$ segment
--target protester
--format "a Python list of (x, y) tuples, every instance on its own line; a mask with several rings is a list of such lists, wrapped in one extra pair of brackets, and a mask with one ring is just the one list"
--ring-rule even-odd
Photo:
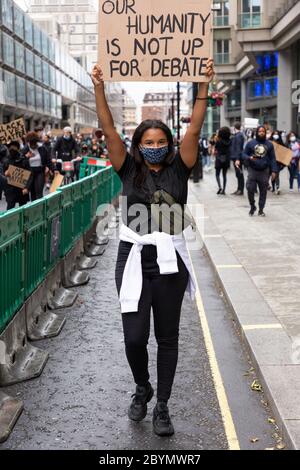
[[(271, 176), (271, 180), (272, 192), (279, 196), (280, 192), (280, 172), (284, 169), (285, 165), (278, 161), (276, 161), (277, 170), (276, 173), (276, 178), (274, 179), (273, 180)], [(275, 142), (275, 143), (284, 147), (284, 144), (281, 137), (281, 132), (278, 130), (276, 130), (272, 132), (270, 139), (271, 142)]]
[[(242, 159), (248, 168), (248, 173), (247, 188), (250, 207), (249, 215), (253, 216), (257, 209), (255, 203), (255, 194), (257, 185), (259, 189), (259, 216), (265, 216), (264, 209), (266, 202), (270, 168), (272, 172), (272, 178), (275, 179), (277, 168), (273, 144), (266, 139), (266, 130), (264, 126), (258, 126), (256, 133), (256, 138), (247, 143), (242, 155)], [(235, 164), (238, 168), (240, 165), (240, 160), (236, 160)]]
[(233, 162), (240, 161), (240, 166), (238, 167), (234, 165), (237, 182), (237, 190), (232, 195), (242, 196), (244, 192), (244, 185), (245, 187), (243, 168), (242, 157), (241, 159), (244, 146), (244, 136), (241, 130), (241, 124), (237, 121), (234, 126), (234, 135), (231, 141), (231, 158)]
[[(179, 326), (182, 300), (187, 286), (192, 286), (189, 261), (182, 232), (184, 217), (183, 210), (187, 201), (187, 185), (189, 176), (198, 156), (198, 142), (207, 107), (208, 83), (201, 83), (191, 120), (191, 124), (181, 142), (180, 151), (175, 154), (172, 133), (165, 124), (157, 120), (148, 120), (141, 123), (135, 131), (132, 141), (131, 154), (128, 153), (114, 126), (113, 118), (105, 97), (103, 75), (99, 66), (95, 66), (92, 72), (92, 79), (94, 84), (98, 117), (102, 124), (112, 165), (123, 182), (123, 196), (127, 196), (127, 207), (122, 212), (123, 222), (116, 269), (116, 283), (121, 305), (126, 354), (136, 385), (136, 390), (128, 412), (129, 418), (135, 421), (140, 421), (146, 416), (148, 403), (154, 394), (153, 389), (149, 381), (147, 344), (150, 330), (150, 312), (153, 307), (154, 326), (158, 349), (157, 363), (158, 377), (157, 403), (153, 412), (153, 428), (157, 435), (172, 435), (174, 431), (167, 405), (170, 396), (177, 363)], [(160, 201), (181, 207), (180, 221), (181, 225), (180, 233), (174, 237), (175, 229), (164, 232), (164, 222), (154, 217)], [(131, 212), (136, 203), (143, 214), (137, 226)], [(213, 62), (208, 60), (206, 73), (210, 81), (213, 77)]]
[[(9, 154), (3, 168), (4, 174), (8, 179), (11, 176), (9, 166), (10, 165), (26, 170), (30, 170), (30, 167), (28, 159), (20, 153), (20, 144), (17, 140), (13, 140), (7, 145)], [(32, 175), (28, 181), (26, 187), (23, 189), (18, 188), (8, 183), (5, 186), (5, 196), (7, 204), (7, 210), (14, 209), (17, 203), (22, 206), (29, 202), (29, 190), (32, 183)]]
[(43, 192), (45, 180), (45, 175), (53, 168), (51, 160), (45, 147), (40, 141), (39, 135), (36, 132), (32, 131), (27, 133), (26, 138), (27, 145), (24, 148), (22, 152), (25, 157), (28, 158), (30, 171), (32, 172), (33, 180), (30, 189), (31, 201), (38, 199), (43, 197)]
[[(230, 166), (231, 142), (231, 135), (229, 127), (222, 127), (218, 132), (214, 151), (215, 155), (215, 162), (216, 178), (218, 186), (218, 190), (217, 194), (225, 195), (226, 186), (227, 182), (227, 172)], [(223, 182), (223, 186), (221, 185), (220, 176), (222, 170)]]
[(2, 199), (2, 195), (4, 188), (6, 184), (6, 180), (3, 175), (3, 167), (5, 163), (9, 156), (8, 150), (6, 145), (2, 144), (0, 144), (0, 200)]
[(290, 192), (293, 192), (294, 180), (295, 179), (297, 179), (298, 185), (298, 192), (300, 192), (300, 170), (299, 166), (300, 158), (300, 143), (295, 133), (294, 132), (290, 132), (287, 136), (287, 144), (288, 148), (292, 150), (293, 154), (293, 157), (290, 164), (288, 168), (289, 169), (290, 179), (289, 177)]
[(62, 168), (61, 163), (55, 161), (58, 159), (64, 162), (73, 160), (77, 160), (74, 163), (74, 169), (75, 179), (79, 179), (80, 164), (81, 160), (80, 153), (80, 149), (76, 141), (72, 135), (72, 131), (71, 127), (67, 126), (63, 129), (63, 136), (58, 138), (54, 146), (53, 151), (53, 162), (55, 165), (55, 169), (62, 173)]

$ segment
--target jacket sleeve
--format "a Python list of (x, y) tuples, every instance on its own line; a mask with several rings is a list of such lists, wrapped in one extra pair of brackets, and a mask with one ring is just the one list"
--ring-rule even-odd
[(244, 146), (244, 137), (242, 133), (239, 133), (238, 138), (237, 144), (237, 148), (239, 159), (243, 158), (242, 157), (243, 150)]
[(269, 153), (269, 157), (271, 165), (272, 172), (278, 173), (278, 168), (276, 158), (273, 144), (271, 142)]
[(248, 161), (253, 154), (253, 152), (252, 147), (250, 142), (248, 142), (245, 147), (241, 155), (243, 161)]

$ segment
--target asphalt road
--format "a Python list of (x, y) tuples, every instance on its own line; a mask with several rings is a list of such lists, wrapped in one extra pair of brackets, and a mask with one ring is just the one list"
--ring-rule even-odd
[[(111, 240), (106, 251), (91, 274), (91, 280), (86, 286), (78, 288), (79, 298), (73, 307), (58, 313), (67, 315), (66, 325), (58, 337), (34, 344), (50, 353), (50, 358), (42, 375), (38, 378), (3, 389), (6, 393), (23, 399), (25, 408), (9, 439), (1, 445), (0, 449), (97, 449), (110, 450), (141, 449), (146, 450), (229, 449), (227, 428), (228, 420), (232, 417), (239, 447), (243, 449), (258, 449), (273, 448), (275, 444), (273, 434), (277, 429), (267, 421), (273, 415), (264, 402), (263, 393), (250, 390), (255, 376), (236, 331), (230, 313), (216, 284), (212, 270), (204, 251), (196, 251), (191, 253), (203, 300), (204, 314), (207, 319), (218, 366), (229, 406), (225, 414), (216, 392), (217, 384), (213, 379), (197, 306), (186, 296), (182, 312), (179, 361), (169, 408), (176, 432), (171, 438), (160, 438), (153, 433), (151, 420), (154, 398), (149, 405), (147, 418), (141, 423), (132, 423), (127, 416), (127, 408), (135, 388), (125, 356), (119, 307), (114, 281), (114, 268), (118, 242)], [(149, 347), (151, 380), (155, 387), (156, 381), (156, 348), (154, 336), (152, 331)]]

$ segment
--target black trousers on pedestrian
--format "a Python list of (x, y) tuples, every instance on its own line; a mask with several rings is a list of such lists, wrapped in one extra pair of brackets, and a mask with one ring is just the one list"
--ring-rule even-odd
[(245, 184), (243, 170), (242, 164), (240, 161), (240, 168), (237, 168), (234, 164), (236, 177), (237, 178), (238, 186), (237, 190), (242, 192), (242, 193), (244, 192), (244, 188)]
[(5, 191), (5, 196), (7, 204), (7, 210), (9, 210), (15, 208), (16, 204), (18, 203), (20, 207), (28, 203), (29, 201), (29, 196), (27, 195), (23, 195), (22, 190), (18, 188), (13, 187), (9, 185), (7, 185)]
[[(141, 295), (137, 312), (123, 313), (122, 316), (126, 355), (136, 384), (141, 386), (146, 385), (149, 380), (148, 361), (148, 353), (147, 348), (150, 331), (150, 314), (152, 306), (153, 314), (155, 335), (158, 347), (157, 352), (157, 399), (167, 402), (170, 397), (178, 359), (178, 345), (181, 308), (185, 290), (187, 286), (189, 275), (188, 271), (179, 255), (177, 254), (179, 273), (164, 275), (153, 273), (153, 268), (149, 269), (149, 263), (143, 271), (143, 283)], [(116, 269), (116, 285), (119, 294), (121, 286), (124, 267), (124, 259), (122, 259), (122, 244), (119, 251)], [(151, 246), (142, 250), (154, 253), (153, 263), (157, 256), (155, 247)]]
[[(227, 172), (229, 168), (228, 163), (219, 163), (215, 165), (216, 174), (216, 178), (219, 189), (222, 189), (225, 191), (227, 182)], [(223, 182), (223, 189), (222, 187), (221, 185), (220, 174), (222, 170)]]
[(259, 209), (262, 210), (264, 209), (266, 203), (267, 193), (269, 178), (269, 168), (265, 169), (266, 170), (259, 171), (249, 167), (248, 170), (247, 189), (249, 202), (251, 207), (255, 207), (255, 193), (257, 185), (259, 189)]
[(45, 180), (44, 168), (30, 168), (31, 172), (32, 170), (33, 180), (30, 189), (31, 197), (31, 201), (33, 201), (39, 199), (43, 197), (43, 192)]

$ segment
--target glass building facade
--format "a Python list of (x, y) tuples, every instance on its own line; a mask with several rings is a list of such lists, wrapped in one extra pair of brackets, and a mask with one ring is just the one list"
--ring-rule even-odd
[(30, 17), (11, 0), (0, 0), (0, 82), (2, 89), (0, 96), (0, 107), (3, 121), (9, 121), (11, 115), (19, 116), (24, 114), (26, 119), (40, 120), (57, 127), (67, 121), (74, 126), (74, 130), (80, 130), (80, 127), (97, 127), (97, 118), (92, 84), (89, 74), (67, 52), (57, 41), (53, 40), (34, 23)]

